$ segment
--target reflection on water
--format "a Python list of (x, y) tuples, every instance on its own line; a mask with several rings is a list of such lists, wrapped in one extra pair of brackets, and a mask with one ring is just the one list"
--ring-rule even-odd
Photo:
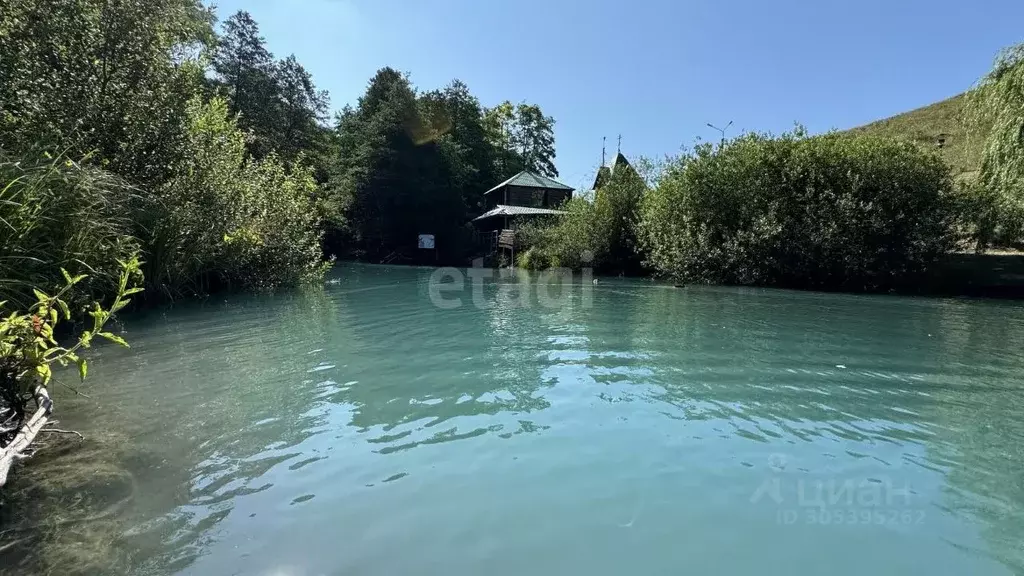
[(1010, 303), (851, 296), (724, 288), (677, 289), (642, 281), (601, 281), (586, 308), (579, 283), (566, 307), (525, 306), (508, 279), (491, 280), (485, 290), (490, 308), (461, 307), (447, 311), (430, 305), (427, 269), (345, 266), (336, 271), (342, 281), (319, 291), (276, 297), (235, 297), (145, 314), (126, 323), (132, 351), (103, 347), (92, 364), (89, 398), (59, 395), (61, 427), (82, 430), (88, 441), (50, 446), (19, 472), (0, 516), (0, 566), (8, 573), (384, 574), (745, 573), (863, 573), (868, 560), (873, 573), (1010, 574), (1024, 570), (1024, 420), (1024, 308)]

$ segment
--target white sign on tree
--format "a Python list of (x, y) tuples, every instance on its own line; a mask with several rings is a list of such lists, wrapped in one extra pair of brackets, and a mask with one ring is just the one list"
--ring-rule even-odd
[(418, 248), (423, 249), (435, 249), (435, 236), (432, 234), (420, 234), (418, 238)]

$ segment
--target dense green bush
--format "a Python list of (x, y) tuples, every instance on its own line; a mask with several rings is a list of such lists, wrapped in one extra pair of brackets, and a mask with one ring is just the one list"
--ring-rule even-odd
[(551, 267), (567, 267), (575, 269), (590, 267), (603, 274), (635, 274), (642, 271), (642, 257), (637, 236), (641, 202), (647, 188), (644, 180), (631, 166), (615, 172), (606, 184), (596, 191), (593, 200), (581, 197), (572, 198), (561, 207), (566, 213), (553, 219), (536, 222), (523, 226), (520, 237), (529, 248), (517, 261), (518, 266), (530, 269), (541, 269)]
[(125, 261), (138, 250), (138, 243), (132, 235), (132, 212), (141, 203), (137, 191), (116, 176), (82, 162), (75, 162), (63, 155), (53, 156), (43, 151), (33, 151), (18, 159), (0, 150), (0, 299), (24, 308), (36, 301), (32, 288), (51, 287), (62, 281), (61, 268), (75, 275), (89, 275), (68, 298), (84, 300), (106, 296), (116, 287), (121, 268), (119, 261)]
[(716, 146), (702, 145), (669, 166), (656, 188), (644, 198), (641, 228), (649, 263), (662, 274), (687, 281), (717, 283), (769, 285), (822, 289), (879, 290), (904, 287), (955, 245), (954, 225), (956, 216), (949, 171), (940, 158), (911, 144), (867, 136), (831, 134), (808, 138), (799, 133), (773, 137), (751, 133)]
[(528, 270), (544, 270), (550, 267), (550, 262), (545, 254), (537, 247), (530, 247), (516, 255), (516, 267)]
[(994, 244), (1006, 245), (1010, 243), (1004, 234), (1007, 231), (1004, 206), (1000, 196), (993, 188), (973, 179), (961, 179), (955, 183), (953, 198), (953, 212), (957, 217), (954, 230), (961, 239), (960, 249), (964, 251), (972, 250), (981, 253)]
[(559, 207), (565, 214), (549, 219), (533, 219), (518, 225), (518, 240), (529, 252), (524, 251), (524, 258), (517, 259), (516, 265), (529, 269), (543, 269), (551, 267), (566, 267), (576, 269), (593, 264), (593, 256), (603, 241), (597, 234), (595, 223), (595, 211), (593, 202), (581, 197), (574, 197)]
[(226, 103), (218, 98), (208, 102), (194, 100), (188, 107), (189, 128), (185, 154), (173, 168), (174, 177), (158, 191), (154, 210), (147, 215), (151, 234), (146, 245), (147, 277), (154, 287), (170, 296), (204, 292), (222, 286), (269, 288), (300, 283), (315, 277), (322, 271), (318, 212), (314, 200), (316, 186), (308, 169), (298, 164), (289, 174), (274, 155), (258, 161), (246, 159), (245, 136), (228, 113)]
[[(593, 229), (595, 236), (594, 268), (602, 273), (639, 274), (643, 269), (638, 234), (642, 201), (647, 189), (646, 181), (632, 166), (622, 166), (617, 168), (607, 183), (595, 192)], [(645, 166), (646, 161), (641, 160)]]

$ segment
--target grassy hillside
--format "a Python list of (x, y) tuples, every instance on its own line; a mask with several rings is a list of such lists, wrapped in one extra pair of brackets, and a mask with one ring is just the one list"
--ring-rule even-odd
[[(850, 132), (861, 132), (908, 139), (937, 150), (952, 168), (954, 175), (961, 177), (971, 177), (979, 171), (985, 135), (969, 131), (964, 125), (961, 119), (965, 96), (962, 94), (946, 100), (853, 129)], [(938, 147), (939, 137), (945, 135), (945, 142), (942, 148)]]

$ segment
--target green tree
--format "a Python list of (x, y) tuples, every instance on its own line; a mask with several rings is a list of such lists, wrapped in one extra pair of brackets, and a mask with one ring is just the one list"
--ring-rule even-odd
[(390, 68), (385, 68), (377, 72), (355, 109), (348, 109), (340, 116), (337, 131), (338, 157), (332, 168), (331, 201), (344, 210), (346, 229), (355, 255), (375, 261), (412, 256), (416, 249), (416, 238), (418, 233), (432, 233), (437, 236), (438, 248), (443, 257), (452, 258), (459, 252), (465, 228), (465, 207), (459, 190), (450, 187), (453, 176), (439, 145), (421, 118), (415, 91), (406, 76)]
[(558, 173), (554, 165), (555, 154), (553, 129), (554, 119), (550, 116), (545, 116), (537, 105), (521, 103), (516, 107), (516, 120), (512, 134), (512, 145), (519, 153), (527, 170), (546, 176), (557, 177)]
[(253, 156), (261, 158), (271, 153), (283, 139), (278, 97), (280, 91), (277, 82), (277, 69), (273, 56), (266, 47), (266, 41), (260, 34), (258, 25), (247, 11), (238, 11), (224, 22), (213, 60), (213, 67), (224, 90), (232, 114), (239, 115), (239, 127), (251, 134), (249, 149)]
[(498, 181), (495, 166), (495, 150), (488, 138), (484, 122), (483, 110), (477, 98), (470, 93), (468, 87), (461, 81), (455, 80), (443, 89), (431, 91), (419, 96), (420, 112), (430, 136), (439, 146), (452, 178), (451, 186), (460, 191), (463, 201), (472, 214), (483, 212), (483, 193)]
[(257, 24), (248, 12), (240, 11), (225, 20), (213, 59), (213, 67), (220, 92), (228, 102), (231, 113), (239, 116), (238, 125), (250, 135), (247, 148), (252, 157), (262, 158), (274, 153), (290, 164), (301, 158), (321, 173), (326, 169), (324, 164), (329, 145), (329, 129), (325, 126), (330, 102), (328, 92), (317, 89), (311, 75), (292, 54), (279, 62), (268, 49)]
[(647, 186), (645, 179), (632, 166), (624, 163), (616, 168), (607, 182), (595, 192), (594, 206), (595, 234), (600, 240), (600, 249), (595, 254), (595, 267), (603, 273), (638, 274), (643, 270), (642, 254), (638, 237), (641, 205)]
[(197, 0), (84, 0), (73, 2), (58, 0), (9, 0), (0, 15), (0, 146), (14, 151), (27, 149), (40, 141), (66, 150), (75, 158), (94, 152), (94, 159), (136, 184), (149, 184), (165, 178), (166, 159), (173, 156), (183, 134), (185, 104), (201, 86), (203, 76), (199, 55), (212, 40), (212, 13)]
[(554, 119), (543, 114), (539, 106), (523, 103), (514, 106), (510, 101), (506, 101), (485, 111), (484, 123), (488, 136), (497, 151), (497, 165), (501, 176), (508, 177), (522, 170), (526, 170), (550, 177), (558, 177), (558, 172), (554, 165), (555, 154), (553, 129)]
[(975, 126), (988, 129), (983, 156), (980, 178), (981, 193), (991, 195), (992, 202), (985, 205), (994, 205), (994, 214), (982, 221), (988, 224), (982, 231), (983, 241), (991, 240), (1004, 244), (1020, 244), (1024, 239), (1024, 132), (1024, 44), (1019, 44), (1005, 50), (1000, 54), (992, 71), (984, 77), (970, 94), (967, 102), (969, 118)]
[(279, 102), (281, 118), (281, 135), (275, 149), (281, 157), (290, 160), (298, 158), (300, 154), (324, 154), (327, 129), (322, 126), (326, 120), (330, 102), (327, 91), (317, 89), (308, 71), (292, 55), (277, 63), (275, 71), (276, 84), (279, 92)]
[(173, 168), (176, 176), (158, 190), (158, 201), (145, 226), (152, 231), (146, 242), (146, 275), (153, 288), (171, 297), (205, 293), (221, 287), (266, 288), (298, 284), (317, 277), (321, 271), (320, 230), (319, 214), (314, 204), (315, 183), (308, 169), (296, 165), (289, 174), (274, 154), (259, 160), (247, 158), (245, 137), (224, 102), (216, 98), (207, 103), (195, 98), (188, 108), (189, 130), (184, 154)]
[[(597, 190), (594, 199), (576, 197), (560, 208), (566, 213), (549, 220), (529, 223), (522, 228), (520, 238), (529, 249), (522, 254), (517, 264), (524, 268), (568, 267), (576, 269), (587, 266), (603, 274), (623, 274), (634, 275), (643, 272), (643, 257), (638, 237), (642, 202), (647, 189), (647, 180), (635, 169), (626, 162), (618, 166), (606, 183)], [(650, 172), (649, 162), (643, 160), (644, 172)]]

